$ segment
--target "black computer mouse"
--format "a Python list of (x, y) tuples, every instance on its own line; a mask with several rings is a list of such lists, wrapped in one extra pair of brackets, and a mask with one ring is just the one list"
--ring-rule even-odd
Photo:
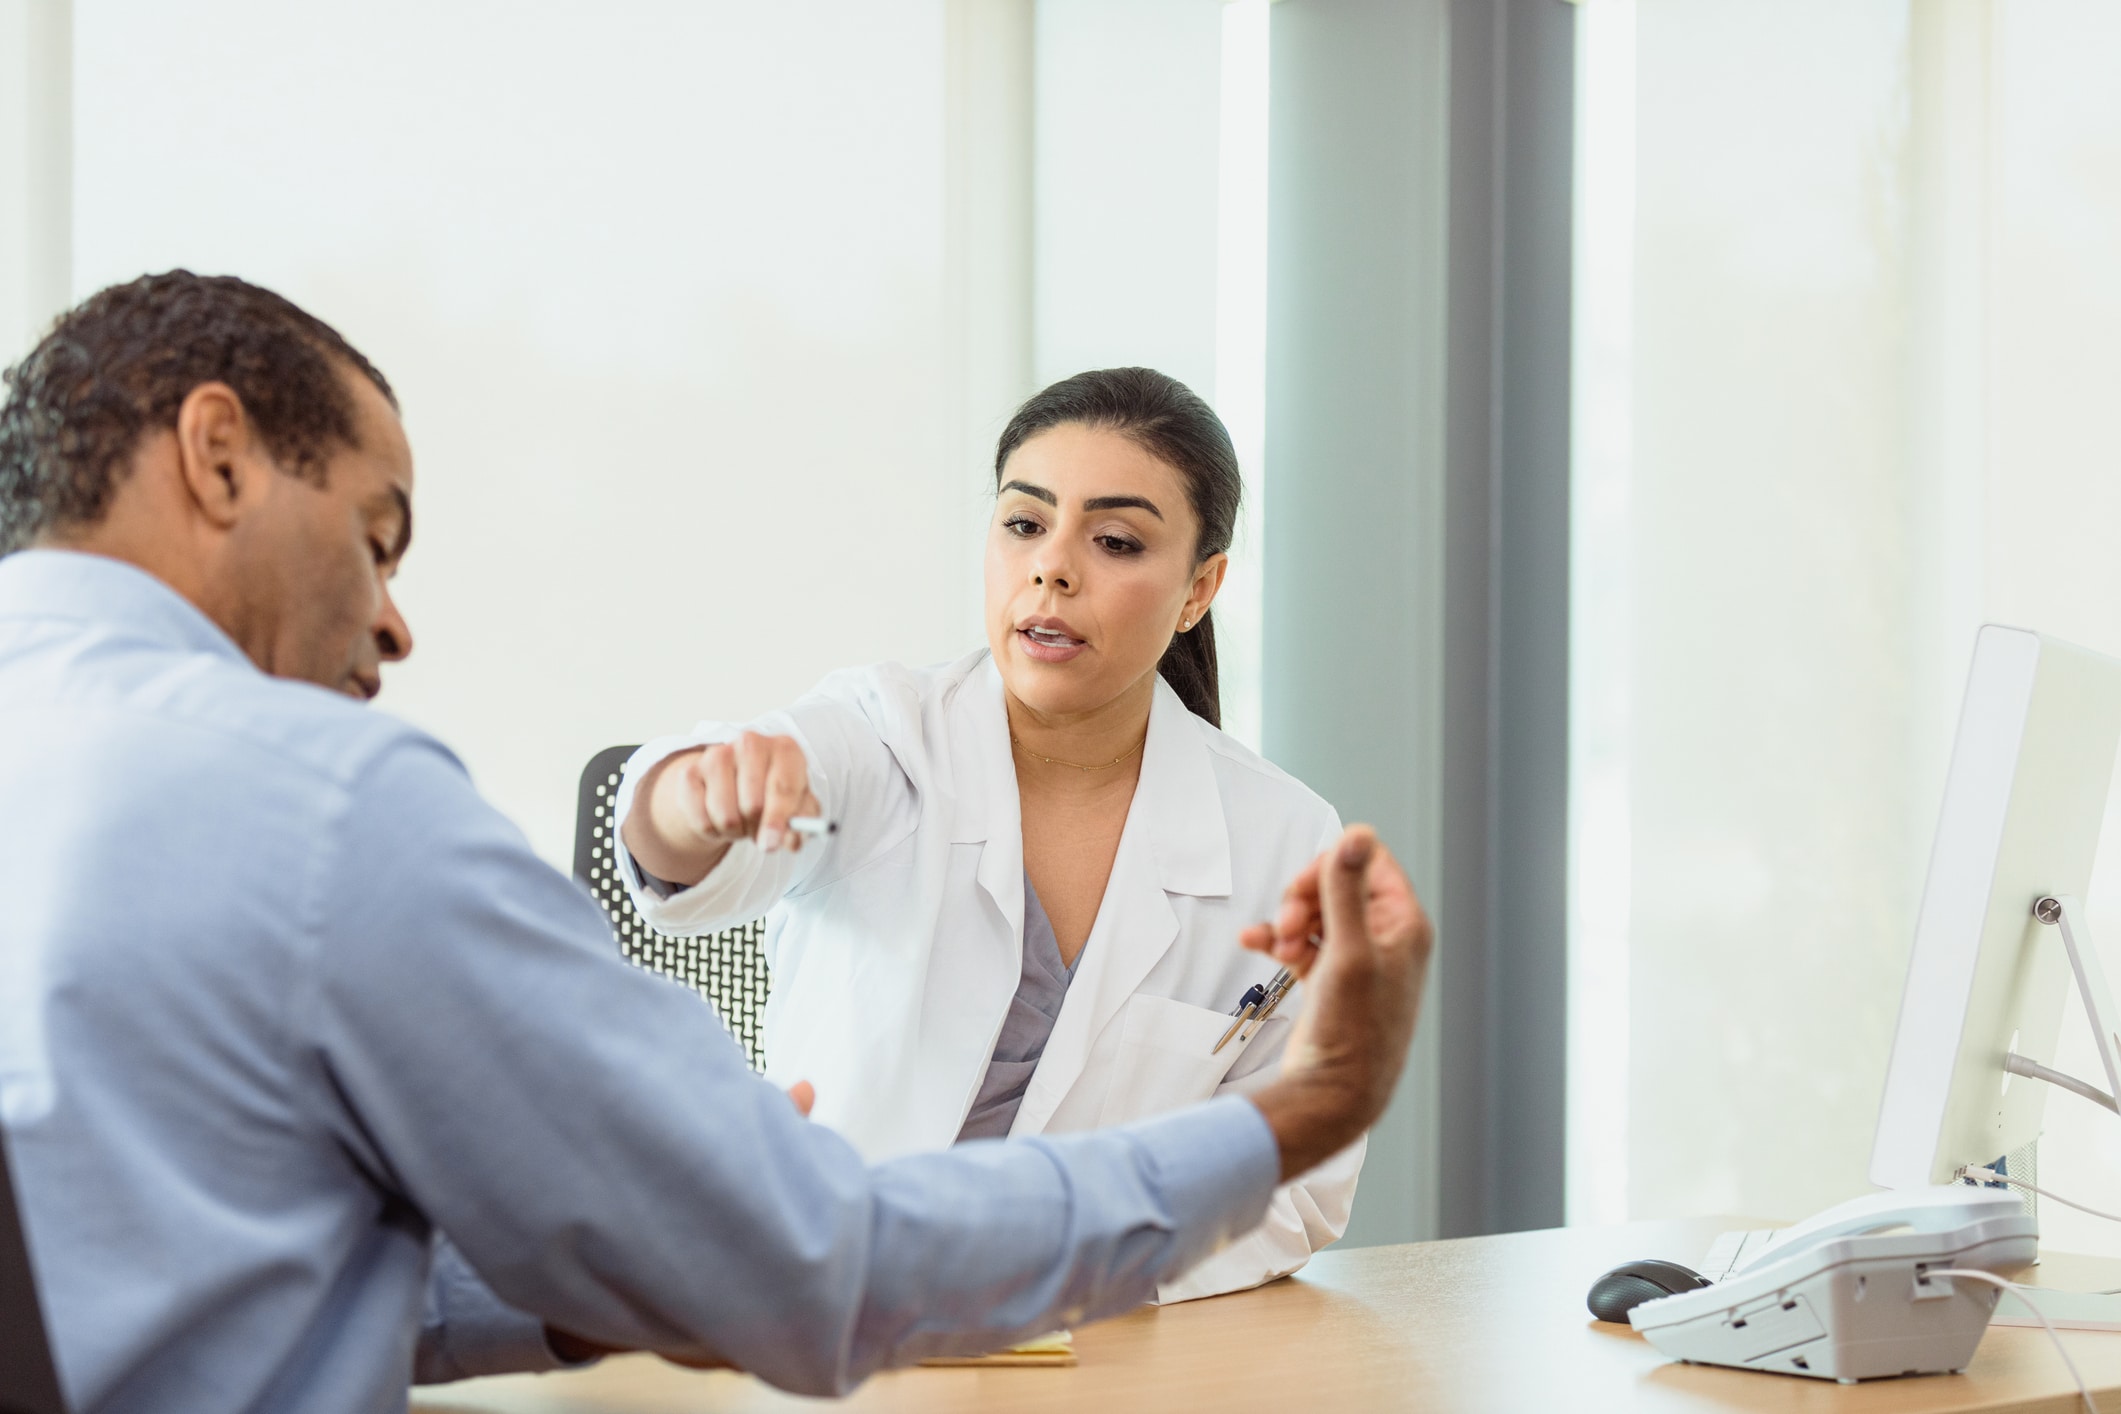
[(1622, 1264), (1598, 1278), (1589, 1289), (1587, 1304), (1591, 1314), (1600, 1321), (1627, 1323), (1632, 1308), (1647, 1301), (1705, 1287), (1711, 1284), (1706, 1278), (1679, 1264), (1657, 1259), (1645, 1259)]

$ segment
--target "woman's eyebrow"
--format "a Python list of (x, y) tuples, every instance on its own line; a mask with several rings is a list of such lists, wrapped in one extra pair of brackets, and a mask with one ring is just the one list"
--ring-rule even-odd
[(1057, 507), (1059, 498), (1050, 490), (1012, 479), (1000, 488), (1003, 493), (1014, 491), (1022, 493)]
[(1082, 504), (1085, 511), (1095, 511), (1128, 508), (1139, 508), (1147, 511), (1159, 520), (1163, 519), (1159, 508), (1151, 501), (1143, 497), (1123, 495), (1089, 498)]

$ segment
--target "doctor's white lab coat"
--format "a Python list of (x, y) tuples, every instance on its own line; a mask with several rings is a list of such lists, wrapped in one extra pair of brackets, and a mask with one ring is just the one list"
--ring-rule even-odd
[[(752, 730), (795, 737), (808, 757), (812, 790), (839, 831), (794, 853), (767, 854), (743, 841), (699, 884), (664, 897), (646, 888), (625, 850), (617, 862), (645, 919), (668, 933), (707, 932), (764, 915), (772, 984), (764, 1022), (768, 1076), (784, 1085), (808, 1079), (817, 1089), (813, 1118), (843, 1132), (869, 1160), (951, 1146), (974, 1100), (1020, 977), (1024, 896), (1020, 809), (1000, 677), (985, 650), (947, 666), (914, 671), (894, 664), (836, 672), (794, 705), (746, 724), (712, 723), (647, 745), (629, 762), (614, 809), (623, 820), (637, 779), (667, 754)], [(1238, 946), (1240, 928), (1272, 917), (1288, 880), (1339, 835), (1337, 814), (1313, 792), (1192, 714), (1159, 678), (1137, 787), (1098, 916), (1011, 1131), (1012, 1137), (1114, 1125), (1271, 1080), (1305, 991), (1299, 986), (1249, 1042), (1211, 1053), (1242, 993), (1274, 972), (1273, 961)], [(1365, 1141), (1277, 1190), (1264, 1223), (1158, 1292), (1164, 1303), (1241, 1289), (1290, 1273), (1346, 1229)]]

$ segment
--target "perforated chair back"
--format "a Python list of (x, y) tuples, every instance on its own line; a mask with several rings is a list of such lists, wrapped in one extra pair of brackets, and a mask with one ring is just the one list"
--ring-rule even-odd
[(693, 987), (713, 1006), (729, 1031), (744, 1048), (755, 1070), (764, 1070), (763, 1019), (768, 991), (768, 971), (763, 953), (764, 920), (756, 920), (709, 935), (687, 937), (665, 934), (648, 925), (634, 908), (614, 861), (617, 823), (612, 815), (623, 765), (637, 747), (616, 745), (593, 756), (580, 777), (573, 871), (608, 917), (622, 955), (636, 964)]
[(29, 1261), (24, 1225), (19, 1216), (7, 1160), (4, 1136), (0, 1136), (0, 1414), (66, 1414)]

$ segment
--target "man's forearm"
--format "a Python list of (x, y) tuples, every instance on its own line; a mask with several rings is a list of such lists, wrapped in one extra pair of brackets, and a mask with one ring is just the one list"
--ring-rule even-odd
[(892, 1161), (873, 1171), (880, 1232), (851, 1346), (856, 1379), (881, 1366), (933, 1355), (989, 1350), (1024, 1336), (1118, 1314), (1152, 1298), (1159, 1283), (1183, 1272), (1262, 1220), (1272, 1195), (1277, 1164), (1272, 1136), (1256, 1110), (1234, 1096), (1124, 1127), (1088, 1133), (963, 1145), (947, 1152)]

